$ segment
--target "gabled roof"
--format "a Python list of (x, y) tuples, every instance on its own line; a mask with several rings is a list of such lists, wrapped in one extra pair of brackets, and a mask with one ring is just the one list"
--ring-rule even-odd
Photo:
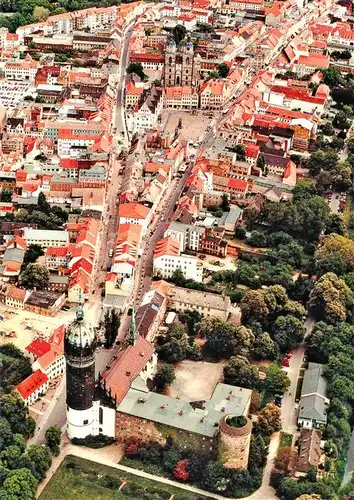
[(156, 243), (154, 255), (154, 259), (158, 258), (164, 255), (175, 256), (179, 256), (180, 252), (179, 243), (177, 239), (171, 236), (160, 240)]
[(26, 348), (27, 351), (31, 353), (38, 358), (50, 351), (50, 343), (41, 339), (37, 338), (38, 339), (33, 340)]
[(117, 402), (120, 403), (128, 392), (134, 380), (145, 367), (155, 350), (153, 345), (141, 336), (139, 336), (136, 341), (135, 345), (127, 347), (123, 354), (114, 361), (113, 362), (110, 367), (103, 375), (106, 383), (106, 387), (112, 391), (112, 396), (117, 398)]
[(23, 302), (25, 299), (26, 294), (26, 290), (24, 289), (19, 288), (15, 286), (9, 286), (7, 289), (6, 293), (6, 297), (10, 298), (11, 299), (21, 301)]
[(40, 370), (37, 370), (22, 382), (15, 387), (23, 399), (27, 399), (29, 396), (46, 383), (48, 379), (47, 375)]
[(140, 219), (144, 220), (148, 217), (150, 210), (149, 208), (137, 202), (133, 202), (131, 203), (126, 203), (120, 204), (119, 209), (119, 216), (123, 218), (129, 218)]

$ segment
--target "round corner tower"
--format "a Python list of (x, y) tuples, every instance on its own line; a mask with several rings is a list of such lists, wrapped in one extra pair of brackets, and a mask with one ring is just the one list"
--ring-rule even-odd
[(219, 425), (219, 438), (218, 453), (219, 459), (225, 467), (241, 469), (246, 469), (248, 464), (249, 452), (252, 428), (252, 422), (248, 417), (233, 415), (235, 414), (230, 414), (221, 418)]
[(95, 356), (96, 342), (95, 335), (90, 326), (85, 323), (81, 306), (77, 310), (76, 318), (70, 325), (64, 337), (64, 349), (66, 361), (66, 394), (67, 416), (67, 434), (70, 439), (77, 438), (84, 438), (92, 433), (93, 421), (93, 404), (95, 389)]

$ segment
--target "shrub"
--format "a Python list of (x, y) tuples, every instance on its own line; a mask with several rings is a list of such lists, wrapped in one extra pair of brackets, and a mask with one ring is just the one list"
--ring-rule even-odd
[(84, 446), (92, 448), (100, 448), (111, 444), (115, 441), (114, 438), (103, 435), (98, 435), (96, 436), (90, 435), (84, 438), (74, 438), (72, 439), (72, 443), (76, 445)]

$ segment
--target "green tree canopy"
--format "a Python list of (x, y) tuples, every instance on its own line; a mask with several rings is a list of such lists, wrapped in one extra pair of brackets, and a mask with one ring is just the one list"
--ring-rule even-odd
[(328, 272), (334, 273), (339, 276), (354, 271), (354, 242), (348, 238), (336, 234), (332, 234), (325, 237), (320, 248), (316, 251), (316, 264), (319, 274), (324, 274)]
[(248, 329), (243, 326), (236, 326), (219, 318), (214, 317), (212, 318), (204, 318), (200, 324), (200, 335), (206, 336), (206, 348), (212, 352), (215, 356), (228, 358), (235, 354), (241, 353), (245, 354), (252, 347), (254, 340), (254, 336), (251, 330)]
[(335, 323), (338, 321), (345, 321), (347, 314), (347, 310), (353, 306), (353, 299), (352, 292), (342, 279), (333, 273), (330, 272), (323, 275), (315, 284), (309, 296), (309, 308), (312, 314), (319, 320), (324, 320), (330, 323)]
[(289, 388), (290, 384), (290, 380), (287, 375), (281, 367), (274, 363), (272, 363), (268, 366), (267, 371), (266, 378), (264, 382), (264, 387), (267, 392), (273, 394), (280, 394), (284, 392)]
[(238, 356), (231, 357), (229, 362), (224, 368), (224, 382), (227, 384), (253, 389), (257, 387), (259, 378), (258, 377), (258, 372), (256, 368), (252, 366), (246, 357), (238, 355)]
[(26, 268), (20, 275), (19, 279), (21, 286), (32, 289), (35, 288), (41, 290), (45, 288), (49, 284), (50, 274), (46, 266), (40, 265), (42, 264), (30, 263)]

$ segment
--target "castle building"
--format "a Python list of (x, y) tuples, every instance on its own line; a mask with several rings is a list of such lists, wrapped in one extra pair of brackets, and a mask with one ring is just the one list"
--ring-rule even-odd
[(90, 435), (96, 436), (100, 434), (110, 437), (115, 437), (115, 402), (96, 384), (95, 373), (96, 336), (90, 326), (85, 322), (82, 307), (78, 306), (76, 318), (69, 327), (64, 338), (64, 348), (66, 363), (66, 394), (67, 416), (67, 434), (70, 439), (76, 438), (82, 439)]
[(149, 386), (156, 372), (157, 358), (153, 344), (136, 333), (135, 313), (132, 309), (130, 330), (125, 349), (120, 351), (109, 364), (103, 374), (95, 381), (95, 359), (96, 339), (92, 330), (84, 321), (82, 308), (79, 306), (76, 318), (69, 327), (64, 340), (66, 363), (67, 389), (67, 434), (70, 439), (82, 439), (88, 436), (103, 435), (114, 438), (123, 443), (129, 442), (133, 437), (141, 442), (158, 442), (165, 445), (167, 436), (172, 435), (177, 445), (188, 442), (195, 451), (202, 451), (209, 454), (212, 459), (218, 459), (228, 468), (247, 469), (252, 427), (252, 423), (248, 416), (252, 390), (218, 383), (209, 399), (191, 402), (150, 391)]
[(195, 55), (192, 42), (188, 41), (182, 46), (184, 47), (177, 49), (174, 39), (169, 39), (165, 53), (165, 60), (163, 81), (166, 87), (175, 86), (197, 86), (200, 80), (200, 74), (201, 58), (199, 54)]

